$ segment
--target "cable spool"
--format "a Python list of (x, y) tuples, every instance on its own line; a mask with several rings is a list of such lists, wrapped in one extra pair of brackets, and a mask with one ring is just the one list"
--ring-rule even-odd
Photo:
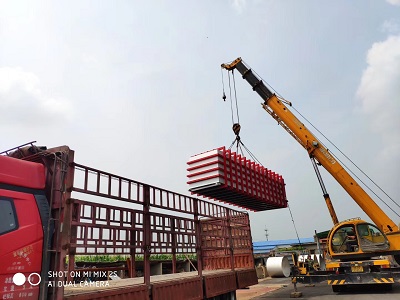
[(270, 257), (268, 258), (266, 263), (267, 271), (270, 277), (275, 278), (285, 277), (289, 277), (290, 275), (291, 270), (289, 261), (287, 257), (283, 256), (284, 257)]

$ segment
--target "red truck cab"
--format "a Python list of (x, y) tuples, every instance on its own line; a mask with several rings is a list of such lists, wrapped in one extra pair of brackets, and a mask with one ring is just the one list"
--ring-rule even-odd
[(0, 288), (0, 299), (38, 299), (39, 293), (39, 285), (42, 275), (42, 261), (44, 241), (44, 230), (48, 220), (49, 205), (44, 192), (46, 179), (45, 168), (42, 164), (26, 161), (5, 156), (0, 156)]

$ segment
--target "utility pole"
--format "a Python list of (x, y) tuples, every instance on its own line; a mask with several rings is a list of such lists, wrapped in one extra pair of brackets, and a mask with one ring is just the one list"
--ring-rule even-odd
[(268, 235), (268, 230), (265, 226), (265, 230), (264, 228), (265, 233), (266, 241), (268, 241), (269, 233)]

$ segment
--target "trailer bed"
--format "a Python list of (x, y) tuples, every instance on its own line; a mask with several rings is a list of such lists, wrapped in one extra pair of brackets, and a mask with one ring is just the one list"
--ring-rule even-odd
[(143, 277), (120, 279), (103, 282), (104, 287), (99, 287), (100, 283), (92, 286), (77, 283), (76, 286), (67, 286), (64, 290), (64, 299), (113, 299), (109, 297), (122, 297), (122, 295), (128, 296), (133, 299), (150, 299), (151, 294), (153, 300), (160, 299), (203, 299), (205, 295), (208, 298), (234, 291), (244, 285), (248, 287), (248, 283), (242, 280), (251, 280), (254, 285), (256, 281), (255, 269), (249, 269), (225, 270), (205, 270), (200, 277), (197, 271), (160, 275), (155, 275), (150, 277), (150, 289), (148, 289)]

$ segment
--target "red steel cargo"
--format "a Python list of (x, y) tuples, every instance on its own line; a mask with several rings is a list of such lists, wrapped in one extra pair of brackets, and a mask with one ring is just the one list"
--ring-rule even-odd
[(261, 211), (287, 207), (287, 204), (284, 179), (278, 174), (224, 147), (220, 147), (191, 157), (188, 162), (188, 179), (189, 189), (192, 193), (231, 204), (237, 206), (255, 211)]

